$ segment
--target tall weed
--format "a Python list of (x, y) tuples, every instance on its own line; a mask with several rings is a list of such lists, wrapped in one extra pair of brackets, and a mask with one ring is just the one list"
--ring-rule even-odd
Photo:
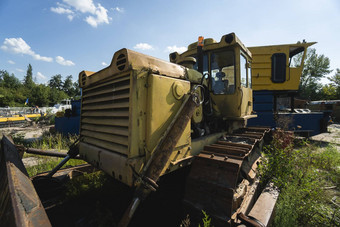
[(276, 214), (273, 225), (276, 226), (340, 226), (338, 210), (338, 205), (334, 205), (331, 201), (334, 197), (334, 193), (329, 194), (324, 187), (334, 185), (339, 186), (339, 179), (340, 153), (330, 146), (321, 151), (305, 141), (304, 146), (299, 149), (294, 149), (293, 144), (293, 136), (278, 129), (274, 134), (274, 138), (272, 144), (264, 149), (264, 160), (259, 169), (262, 181), (265, 182), (271, 179), (281, 190), (276, 209)]

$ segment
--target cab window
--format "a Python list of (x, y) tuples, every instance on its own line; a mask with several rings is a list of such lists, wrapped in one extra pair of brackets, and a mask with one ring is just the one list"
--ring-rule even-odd
[(247, 61), (245, 57), (241, 54), (240, 57), (240, 64), (241, 80), (241, 86), (247, 87)]
[(302, 64), (303, 56), (305, 49), (304, 47), (296, 47), (294, 46), (289, 48), (289, 67), (293, 68), (300, 67)]
[(212, 81), (211, 86), (212, 90), (214, 94), (231, 94), (235, 92), (235, 59), (234, 52), (232, 51), (223, 51), (219, 52), (215, 52), (211, 53), (210, 57), (211, 67), (211, 73), (210, 71)]
[(249, 61), (248, 63), (249, 67), (247, 67), (248, 81), (248, 87), (251, 88), (252, 88), (252, 80), (251, 69), (250, 65), (251, 65)]
[(282, 83), (286, 81), (286, 54), (284, 53), (276, 53), (272, 55), (272, 75), (271, 79), (273, 83)]

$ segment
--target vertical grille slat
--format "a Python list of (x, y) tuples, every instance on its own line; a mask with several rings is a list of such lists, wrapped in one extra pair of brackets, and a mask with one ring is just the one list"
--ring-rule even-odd
[(95, 146), (110, 150), (110, 151), (128, 155), (129, 133), (130, 83), (130, 75), (125, 75), (113, 78), (103, 81), (92, 86), (90, 85), (83, 90), (81, 120), (81, 136), (84, 142)]

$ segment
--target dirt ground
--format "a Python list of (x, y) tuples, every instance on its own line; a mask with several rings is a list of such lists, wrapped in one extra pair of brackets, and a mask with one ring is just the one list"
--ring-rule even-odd
[(0, 128), (0, 134), (1, 138), (4, 134), (7, 135), (12, 135), (10, 136), (17, 135), (22, 135), (25, 140), (30, 140), (37, 139), (41, 138), (41, 137), (45, 131), (49, 131), (52, 126), (42, 125), (44, 126), (39, 125), (35, 125), (35, 126), (14, 127), (10, 127)]
[(328, 132), (319, 134), (311, 137), (310, 139), (313, 141), (324, 142), (332, 144), (336, 147), (339, 152), (340, 150), (340, 124), (332, 124), (328, 126)]

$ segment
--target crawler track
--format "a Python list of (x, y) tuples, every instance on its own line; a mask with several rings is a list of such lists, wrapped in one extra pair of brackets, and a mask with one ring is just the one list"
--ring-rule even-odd
[[(257, 163), (261, 155), (260, 152), (265, 138), (270, 132), (270, 128), (262, 128), (253, 127), (249, 128), (243, 128), (236, 131), (232, 134), (226, 135), (214, 144), (205, 146), (202, 152), (196, 156), (192, 164), (191, 171), (187, 180), (186, 191), (184, 201), (195, 217), (203, 210), (207, 212), (213, 219), (214, 224), (218, 226), (234, 223), (237, 211), (240, 207), (246, 195), (249, 194), (250, 185), (255, 181)], [(250, 210), (246, 208), (241, 210)]]

